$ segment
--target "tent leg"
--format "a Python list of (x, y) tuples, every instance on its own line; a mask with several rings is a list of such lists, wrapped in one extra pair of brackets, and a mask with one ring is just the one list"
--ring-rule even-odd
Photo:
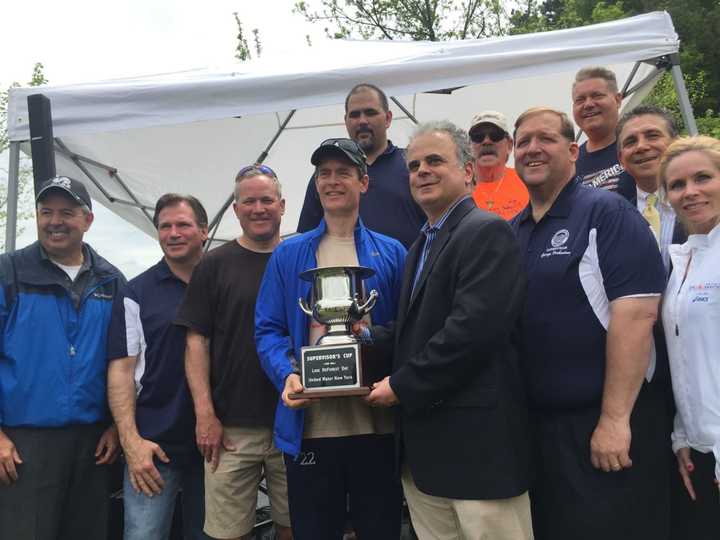
[(680, 64), (679, 54), (675, 53), (670, 56), (671, 66), (671, 72), (678, 99), (683, 120), (690, 136), (698, 135), (698, 131), (692, 108), (684, 81)]
[(16, 245), (17, 223), (17, 212), (19, 192), (19, 172), (20, 142), (10, 142), (9, 147), (9, 159), (8, 178), (6, 216), (5, 245), (5, 252), (7, 253), (15, 251)]

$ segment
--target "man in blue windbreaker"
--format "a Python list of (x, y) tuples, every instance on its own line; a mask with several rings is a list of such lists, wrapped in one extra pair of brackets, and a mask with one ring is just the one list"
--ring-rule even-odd
[(401, 494), (399, 481), (394, 471), (393, 413), (386, 409), (372, 408), (360, 397), (309, 399), (290, 399), (289, 394), (303, 391), (297, 368), (301, 346), (315, 344), (326, 328), (304, 314), (298, 307), (298, 297), (309, 299), (311, 284), (300, 279), (300, 272), (320, 266), (365, 266), (375, 270), (375, 275), (365, 280), (366, 290), (378, 290), (379, 298), (370, 315), (374, 324), (386, 324), (394, 321), (402, 278), (405, 250), (398, 241), (365, 228), (359, 216), (360, 197), (368, 190), (368, 179), (364, 151), (351, 139), (327, 139), (314, 151), (310, 162), (316, 167), (315, 182), (325, 216), (317, 228), (284, 241), (276, 248), (267, 266), (256, 305), (256, 343), (262, 366), (281, 395), (275, 417), (274, 438), (276, 446), (285, 453), (291, 523), (295, 540), (320, 540), (342, 538), (349, 501), (352, 523), (359, 537), (379, 540), (399, 538)]
[(0, 257), (0, 538), (17, 540), (104, 539), (107, 533), (107, 464), (115, 461), (119, 448), (115, 426), (110, 427), (106, 396), (106, 340), (113, 299), (124, 279), (121, 273), (82, 241), (93, 221), (92, 203), (86, 188), (78, 181), (65, 177), (55, 177), (41, 185), (36, 198), (38, 241), (23, 249)]

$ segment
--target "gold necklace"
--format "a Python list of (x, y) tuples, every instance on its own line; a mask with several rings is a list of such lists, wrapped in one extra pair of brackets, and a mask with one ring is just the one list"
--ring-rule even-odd
[[(504, 180), (506, 175), (506, 170), (492, 193), (493, 194), (483, 193), (483, 195), (486, 199), (485, 202), (487, 206), (488, 210), (492, 210), (495, 202), (495, 198)], [(484, 182), (478, 182), (478, 186), (482, 185)]]

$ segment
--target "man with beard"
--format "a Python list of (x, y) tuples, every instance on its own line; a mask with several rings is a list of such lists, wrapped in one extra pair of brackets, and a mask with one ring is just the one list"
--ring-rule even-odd
[(619, 110), (623, 96), (618, 90), (616, 75), (611, 71), (602, 67), (582, 68), (576, 75), (572, 88), (573, 116), (578, 126), (587, 136), (588, 140), (580, 146), (576, 167), (576, 173), (585, 185), (615, 191), (627, 198), (634, 196), (634, 183), (618, 161), (615, 129), (618, 121)]
[(507, 120), (502, 113), (494, 111), (483, 111), (474, 117), (469, 131), (475, 166), (475, 187), (473, 193), (473, 198), (479, 208), (495, 213), (506, 220), (510, 220), (527, 205), (529, 198), (527, 189), (518, 176), (513, 168), (507, 167), (506, 164), (513, 146), (513, 141), (508, 131)]
[(186, 329), (172, 324), (193, 270), (201, 258), (208, 231), (208, 217), (202, 205), (195, 197), (169, 193), (159, 197), (153, 218), (163, 256), (159, 262), (130, 281), (115, 301), (108, 336), (108, 400), (118, 428), (126, 462), (123, 487), (124, 524), (124, 540), (142, 540), (146, 538), (168, 538), (177, 496), (182, 491), (183, 526), (187, 540), (208, 540), (203, 533), (204, 511), (203, 466), (194, 440), (195, 424), (193, 406), (184, 371)]
[(539, 540), (604, 540), (608, 538), (666, 538), (669, 495), (665, 387), (658, 379), (651, 358), (652, 331), (661, 294), (665, 287), (664, 270), (657, 244), (640, 214), (625, 200), (606, 191), (584, 187), (574, 173), (578, 152), (573, 126), (565, 114), (545, 107), (525, 111), (515, 123), (515, 166), (529, 190), (530, 204), (512, 222), (525, 262), (528, 278), (527, 297), (518, 328), (518, 341), (531, 414), (535, 476), (530, 492), (535, 536)]
[(93, 221), (91, 198), (83, 184), (63, 175), (46, 181), (36, 194), (38, 241), (23, 249), (0, 257), (0, 538), (18, 540), (101, 540), (107, 537), (108, 483), (106, 464), (114, 461), (119, 449), (117, 432), (114, 426), (108, 428), (106, 389), (106, 337), (114, 298), (125, 281), (120, 272), (101, 257), (82, 240)]
[(266, 165), (251, 165), (241, 169), (236, 176), (234, 209), (243, 233), (240, 237), (209, 252), (195, 268), (175, 323), (187, 327), (185, 369), (195, 408), (197, 445), (205, 459), (205, 532), (213, 538), (248, 540), (254, 527), (258, 487), (263, 475), (266, 479), (272, 514), (279, 540), (290, 540), (286, 477), (282, 454), (272, 443), (274, 412), (278, 394), (260, 367), (254, 340), (254, 318), (256, 298), (265, 267), (280, 239), (279, 230), (285, 205), (277, 175)]
[[(412, 199), (409, 188), (408, 175), (403, 149), (394, 146), (386, 135), (392, 121), (392, 113), (389, 109), (388, 98), (380, 88), (368, 83), (361, 83), (351, 89), (345, 100), (345, 123), (349, 137), (357, 142), (367, 156), (367, 172), (370, 180), (367, 192), (363, 194), (360, 203), (360, 215), (365, 227), (397, 239), (407, 248), (415, 241), (425, 220), (423, 212)], [(306, 232), (318, 226), (323, 215), (323, 210), (313, 177), (307, 187), (305, 198), (298, 225), (298, 232)]]

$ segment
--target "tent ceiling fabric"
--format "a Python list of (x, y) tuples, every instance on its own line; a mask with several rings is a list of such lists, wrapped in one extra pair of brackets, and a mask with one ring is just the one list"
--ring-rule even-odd
[[(294, 232), (311, 170), (309, 155), (323, 138), (347, 135), (342, 121), (344, 96), (355, 83), (373, 82), (397, 98), (419, 120), (448, 119), (467, 129), (471, 116), (483, 109), (498, 109), (512, 121), (529, 106), (546, 105), (570, 112), (570, 87), (575, 70), (588, 65), (605, 65), (616, 71), (621, 86), (636, 62), (678, 52), (679, 42), (668, 14), (659, 12), (576, 29), (490, 39), (449, 42), (332, 42), (287, 55), (234, 65), (227, 71), (200, 70), (138, 78), (41, 88), (52, 104), (54, 134), (73, 152), (115, 168), (141, 203), (152, 206), (159, 195), (171, 191), (195, 194), (205, 205), (212, 219), (232, 191), (234, 175), (238, 169), (257, 160), (291, 110), (297, 110), (264, 161), (278, 173), (288, 205), (281, 232)], [(58, 172), (83, 179), (95, 200), (152, 235), (153, 227), (139, 209), (109, 202), (70, 159), (56, 152)], [(26, 97), (38, 88), (12, 89), (8, 111), (8, 128), (11, 141), (29, 140)], [(394, 143), (404, 146), (414, 124), (393, 104), (394, 120), (389, 134)], [(127, 200), (129, 196), (106, 170), (88, 164), (87, 169), (114, 196)], [(216, 237), (228, 239), (237, 235), (238, 227), (232, 212), (226, 213)], [(654, 67), (643, 63), (632, 81), (641, 81)], [(427, 94), (421, 92), (460, 87), (450, 94)]]

